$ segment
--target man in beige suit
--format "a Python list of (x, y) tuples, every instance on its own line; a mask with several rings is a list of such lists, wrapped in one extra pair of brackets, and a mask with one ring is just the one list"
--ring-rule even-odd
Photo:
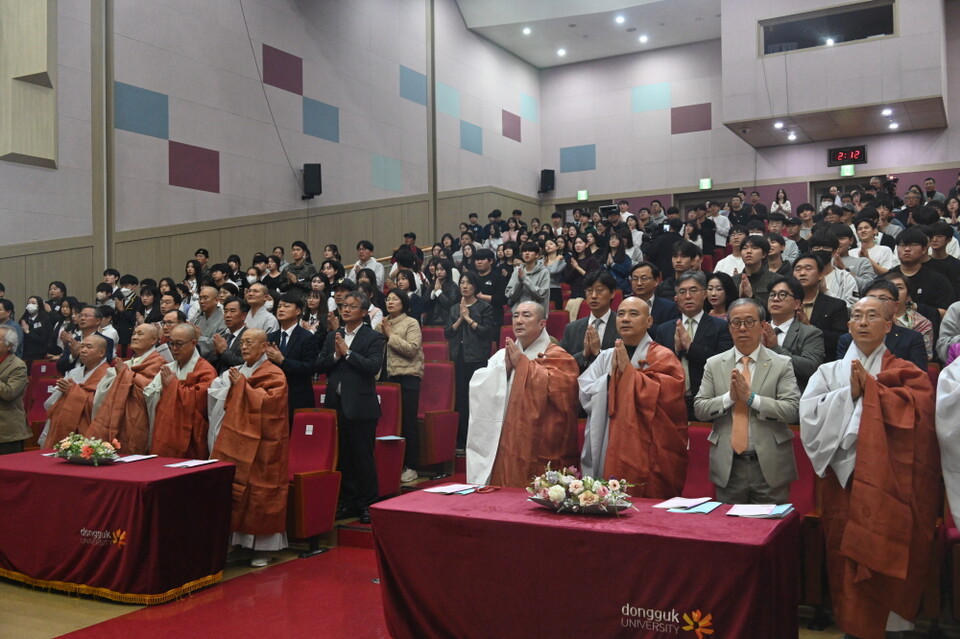
[(717, 498), (725, 503), (745, 503), (780, 504), (789, 502), (790, 482), (798, 477), (791, 440), (794, 436), (788, 425), (797, 422), (800, 393), (790, 358), (771, 351), (760, 343), (766, 326), (764, 309), (754, 299), (742, 298), (732, 303), (728, 310), (729, 327), (735, 348), (707, 359), (702, 385), (694, 401), (695, 416), (701, 420), (714, 422), (710, 437), (710, 476), (717, 488)]

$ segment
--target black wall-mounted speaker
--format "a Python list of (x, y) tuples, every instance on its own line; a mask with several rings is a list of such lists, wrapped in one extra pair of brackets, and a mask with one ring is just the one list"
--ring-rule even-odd
[(304, 164), (303, 171), (304, 182), (303, 183), (304, 196), (314, 196), (322, 194), (321, 169), (321, 164)]
[(540, 184), (539, 193), (545, 193), (554, 190), (555, 186), (555, 170), (543, 169), (545, 170), (541, 170), (540, 179)]

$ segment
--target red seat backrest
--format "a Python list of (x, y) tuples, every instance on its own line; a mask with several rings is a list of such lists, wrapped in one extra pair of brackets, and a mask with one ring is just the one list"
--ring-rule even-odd
[(817, 477), (801, 441), (797, 427), (793, 427), (794, 435), (792, 442), (798, 473), (798, 479), (790, 484), (790, 500), (796, 510), (801, 517), (817, 510)]
[(300, 409), (295, 412), (288, 450), (288, 473), (290, 482), (296, 473), (324, 470), (335, 470), (337, 466), (338, 450), (337, 416), (334, 409)]
[(447, 340), (444, 334), (444, 328), (437, 326), (425, 326), (421, 328), (422, 340), (425, 344), (427, 342), (442, 343), (446, 344)]
[(448, 343), (423, 343), (422, 347), (425, 360), (450, 360), (449, 349)]
[(611, 304), (612, 311), (616, 311), (623, 299), (623, 290), (617, 289), (614, 294)]
[(436, 411), (452, 411), (454, 407), (455, 375), (453, 362), (425, 362), (422, 387), (426, 392), (421, 393), (418, 413), (422, 418), (425, 412)]
[(377, 422), (376, 437), (399, 436), (401, 432), (402, 410), (402, 403), (401, 388), (399, 384), (386, 382), (377, 384), (376, 388), (382, 414)]
[(505, 348), (506, 344), (506, 340), (508, 337), (514, 340), (516, 339), (511, 323), (507, 325), (501, 326), (500, 330), (499, 347), (500, 349)]
[(703, 255), (701, 262), (701, 270), (705, 273), (713, 273), (714, 264), (713, 257), (710, 255)]
[(563, 338), (564, 330), (569, 322), (569, 314), (565, 311), (551, 311), (548, 316), (546, 326), (547, 331), (550, 336), (560, 340)]
[(315, 398), (315, 406), (319, 408), (324, 406), (324, 403), (326, 391), (326, 383), (314, 383), (313, 386)]
[(583, 300), (578, 308), (577, 319), (581, 319), (587, 317), (590, 313), (590, 309), (585, 299)]
[(30, 377), (55, 377), (59, 376), (56, 366), (56, 362), (45, 360), (36, 360), (31, 365), (29, 373)]

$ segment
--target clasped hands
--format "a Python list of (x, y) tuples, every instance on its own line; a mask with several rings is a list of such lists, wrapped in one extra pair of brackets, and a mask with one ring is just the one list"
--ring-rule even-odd
[(750, 385), (740, 371), (735, 368), (731, 373), (730, 386), (730, 395), (734, 403), (741, 402), (746, 404), (751, 394), (751, 390)]

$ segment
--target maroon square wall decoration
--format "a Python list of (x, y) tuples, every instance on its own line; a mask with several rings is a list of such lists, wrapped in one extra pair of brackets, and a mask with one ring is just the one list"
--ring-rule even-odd
[(711, 104), (707, 103), (680, 107), (675, 107), (671, 109), (671, 124), (672, 134), (709, 130), (712, 128), (711, 109)]
[(303, 95), (303, 75), (302, 71), (303, 63), (302, 58), (263, 44), (263, 79), (264, 83), (286, 90), (299, 95)]
[(169, 141), (169, 185), (218, 193), (220, 192), (220, 176), (219, 155), (218, 151), (203, 148), (172, 141)]
[(521, 143), (521, 116), (502, 110), (502, 135)]

